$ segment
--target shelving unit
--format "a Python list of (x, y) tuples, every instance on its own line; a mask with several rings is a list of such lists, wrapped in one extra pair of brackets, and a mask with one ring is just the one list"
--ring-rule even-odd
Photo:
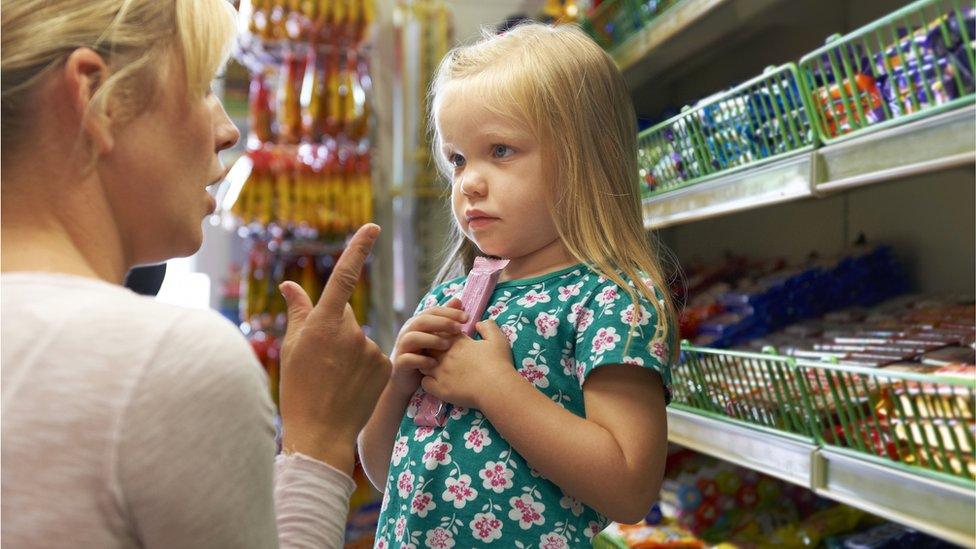
[(976, 535), (976, 496), (971, 489), (873, 462), (838, 450), (819, 448), (810, 440), (773, 433), (732, 421), (704, 416), (698, 412), (673, 405), (668, 408), (669, 441), (685, 447), (808, 488), (826, 497), (910, 526), (955, 543), (970, 544)]
[[(719, 227), (714, 218), (725, 217), (720, 226), (727, 231), (733, 226), (759, 234), (753, 223), (789, 216), (755, 215), (757, 210), (803, 200), (815, 206), (817, 222), (844, 224), (844, 229), (823, 231), (825, 242), (839, 234), (850, 238), (848, 202), (862, 216), (866, 200), (877, 197), (879, 208), (890, 205), (894, 195), (916, 183), (928, 182), (943, 173), (955, 183), (934, 188), (931, 193), (947, 193), (976, 181), (968, 167), (976, 166), (976, 105), (970, 105), (843, 139), (763, 163), (728, 170), (645, 198), (642, 204), (646, 229), (657, 230), (679, 226), (683, 242), (697, 242), (696, 253), (708, 248), (708, 229), (696, 231), (695, 227)], [(951, 542), (971, 546), (976, 538), (976, 489), (970, 479), (941, 474), (832, 445), (808, 436), (731, 417), (720, 408), (687, 404), (684, 399), (668, 406), (669, 440), (673, 443), (807, 488), (820, 495), (913, 527)], [(694, 89), (699, 98), (717, 90), (706, 87), (716, 80), (712, 66), (722, 66), (722, 75), (737, 74), (743, 80), (758, 67), (794, 61), (813, 50), (832, 32), (848, 31), (907, 4), (908, 0), (872, 3), (816, 2), (802, 0), (786, 3), (773, 0), (683, 0), (610, 52), (623, 72), (640, 115), (652, 115), (664, 104), (652, 95)], [(897, 223), (913, 223), (893, 215), (887, 235), (913, 242), (908, 248), (924, 248), (936, 238), (953, 238), (951, 230), (921, 226), (916, 229), (896, 230)], [(956, 268), (972, 271), (970, 251), (959, 249)], [(717, 41), (733, 36), (747, 37), (734, 44), (722, 52), (712, 47)], [(944, 270), (920, 277), (936, 291)], [(767, 16), (783, 29), (771, 31), (756, 16)], [(797, 31), (796, 43), (781, 42), (785, 29)], [(722, 242), (742, 242), (734, 239), (716, 239), (714, 254), (725, 253)], [(904, 193), (904, 200), (917, 200), (921, 191)], [(775, 46), (781, 57), (771, 58), (767, 50)], [(832, 30), (813, 37), (811, 28)], [(959, 238), (956, 245), (966, 246), (967, 239)], [(791, 212), (801, 206), (781, 206)], [(807, 245), (816, 238), (802, 238)], [(952, 199), (942, 196), (937, 204)], [(837, 250), (833, 240), (827, 248)]]
[(646, 229), (657, 229), (794, 200), (827, 195), (870, 184), (885, 182), (976, 162), (976, 106), (971, 106), (907, 124), (796, 155), (774, 163), (730, 173), (721, 174), (711, 179), (646, 199), (642, 202)]

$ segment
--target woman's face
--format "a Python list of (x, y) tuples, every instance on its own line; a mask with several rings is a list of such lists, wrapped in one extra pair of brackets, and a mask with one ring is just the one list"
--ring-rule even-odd
[(214, 93), (192, 95), (188, 93), (182, 65), (176, 57), (162, 71), (155, 97), (145, 112), (115, 128), (111, 150), (101, 156), (97, 167), (121, 240), (126, 259), (133, 265), (158, 262), (171, 258), (193, 254), (202, 244), (202, 220), (214, 210), (216, 204), (206, 188), (222, 180), (224, 170), (218, 158), (219, 151), (232, 147), (241, 136)]

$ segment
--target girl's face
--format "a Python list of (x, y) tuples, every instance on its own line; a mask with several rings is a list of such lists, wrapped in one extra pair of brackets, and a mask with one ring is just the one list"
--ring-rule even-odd
[(98, 168), (129, 261), (135, 264), (154, 262), (194, 253), (202, 243), (202, 221), (215, 207), (214, 201), (206, 187), (221, 181), (224, 171), (218, 157), (219, 151), (233, 146), (240, 137), (239, 131), (229, 119), (218, 98), (209, 92), (204, 95), (191, 95), (186, 92), (185, 78), (180, 63), (175, 59), (163, 72), (153, 103), (145, 112), (116, 130), (112, 152), (102, 157)]
[(537, 139), (524, 128), (465, 97), (461, 87), (450, 83), (440, 94), (435, 120), (442, 145), (442, 154), (452, 168), (452, 210), (458, 225), (464, 233), (483, 253), (512, 260), (506, 271), (520, 276), (538, 273), (567, 261), (565, 249), (557, 233), (549, 209), (551, 183), (544, 168), (543, 153)]

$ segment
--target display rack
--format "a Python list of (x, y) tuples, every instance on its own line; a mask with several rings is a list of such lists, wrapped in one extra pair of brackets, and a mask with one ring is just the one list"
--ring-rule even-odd
[[(879, 104), (879, 121), (867, 124), (867, 112), (858, 109), (871, 102), (860, 90), (850, 94), (859, 72), (849, 62), (851, 51), (866, 51), (875, 72), (896, 73), (893, 54), (904, 69), (919, 52), (902, 52), (898, 26), (914, 26), (946, 36), (946, 19), (936, 19), (938, 9), (950, 9), (961, 21), (963, 4), (949, 0), (921, 0), (842, 37), (833, 37), (825, 46), (810, 53), (796, 52), (806, 104), (817, 134), (814, 147), (785, 151), (776, 157), (675, 177), (641, 200), (646, 228), (651, 231), (792, 201), (833, 196), (854, 189), (976, 164), (976, 107), (969, 87), (952, 73), (957, 95), (940, 100), (936, 83), (921, 76), (924, 88), (905, 96), (912, 108), (901, 113)], [(939, 434), (926, 458), (893, 459), (869, 445), (833, 439), (818, 421), (809, 370), (834, 369), (844, 375), (871, 378), (882, 394), (896, 383), (872, 378), (869, 370), (794, 361), (790, 358), (692, 348), (692, 363), (687, 361), (673, 370), (675, 401), (667, 408), (670, 442), (802, 486), (820, 495), (912, 527), (951, 542), (971, 546), (976, 538), (976, 487), (970, 473), (943, 469), (960, 450), (958, 435)], [(748, 10), (753, 14), (775, 7), (776, 1), (683, 0), (610, 49), (636, 99), (647, 82), (660, 78), (672, 67), (705, 50), (709, 41), (755, 27), (740, 16)], [(686, 151), (668, 151), (669, 155), (697, 159), (702, 167), (715, 166), (715, 158), (700, 158), (721, 143), (702, 134), (685, 157)], [(752, 365), (745, 376), (753, 391), (743, 391), (732, 377), (722, 378), (722, 367), (743, 359)], [(682, 114), (645, 132), (676, 131), (675, 121), (691, 117), (687, 108)], [(973, 64), (972, 43), (965, 40), (967, 57), (949, 61), (957, 68)], [(694, 111), (729, 98), (739, 87), (701, 102)], [(779, 403), (771, 408), (750, 401), (759, 385), (765, 400)], [(973, 408), (974, 381), (963, 381), (968, 407)], [(840, 121), (838, 108), (843, 108), (849, 127), (830, 126)], [(804, 406), (807, 423), (796, 421), (795, 410)], [(695, 391), (710, 383), (717, 387), (708, 394)], [(844, 429), (854, 426), (850, 407)], [(898, 387), (911, 387), (911, 376), (906, 376)], [(840, 98), (829, 103), (835, 87)], [(857, 411), (864, 420), (870, 407)], [(897, 45), (892, 55), (888, 41)], [(903, 426), (914, 419), (902, 417)], [(847, 430), (848, 441), (857, 441)], [(964, 444), (973, 445), (971, 434)], [(798, 379), (802, 390), (794, 391)]]
[(696, 184), (645, 199), (643, 206), (646, 229), (656, 229), (696, 221), (784, 202), (817, 196), (823, 196), (853, 188), (974, 163), (976, 159), (976, 106), (969, 106), (827, 146), (767, 165), (727, 174), (721, 174)]
[(801, 438), (775, 434), (728, 420), (705, 416), (677, 405), (670, 405), (668, 411), (669, 441), (685, 447), (810, 489), (823, 496), (910, 526), (955, 543), (971, 544), (976, 534), (973, 518), (976, 514), (976, 497), (971, 489), (875, 463), (839, 450), (819, 448)]

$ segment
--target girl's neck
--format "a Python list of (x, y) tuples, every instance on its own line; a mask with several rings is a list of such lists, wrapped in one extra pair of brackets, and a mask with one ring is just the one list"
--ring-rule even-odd
[(561, 240), (557, 238), (545, 246), (522, 257), (510, 258), (508, 265), (503, 270), (499, 280), (503, 281), (524, 279), (539, 276), (571, 266), (579, 262), (566, 249)]

